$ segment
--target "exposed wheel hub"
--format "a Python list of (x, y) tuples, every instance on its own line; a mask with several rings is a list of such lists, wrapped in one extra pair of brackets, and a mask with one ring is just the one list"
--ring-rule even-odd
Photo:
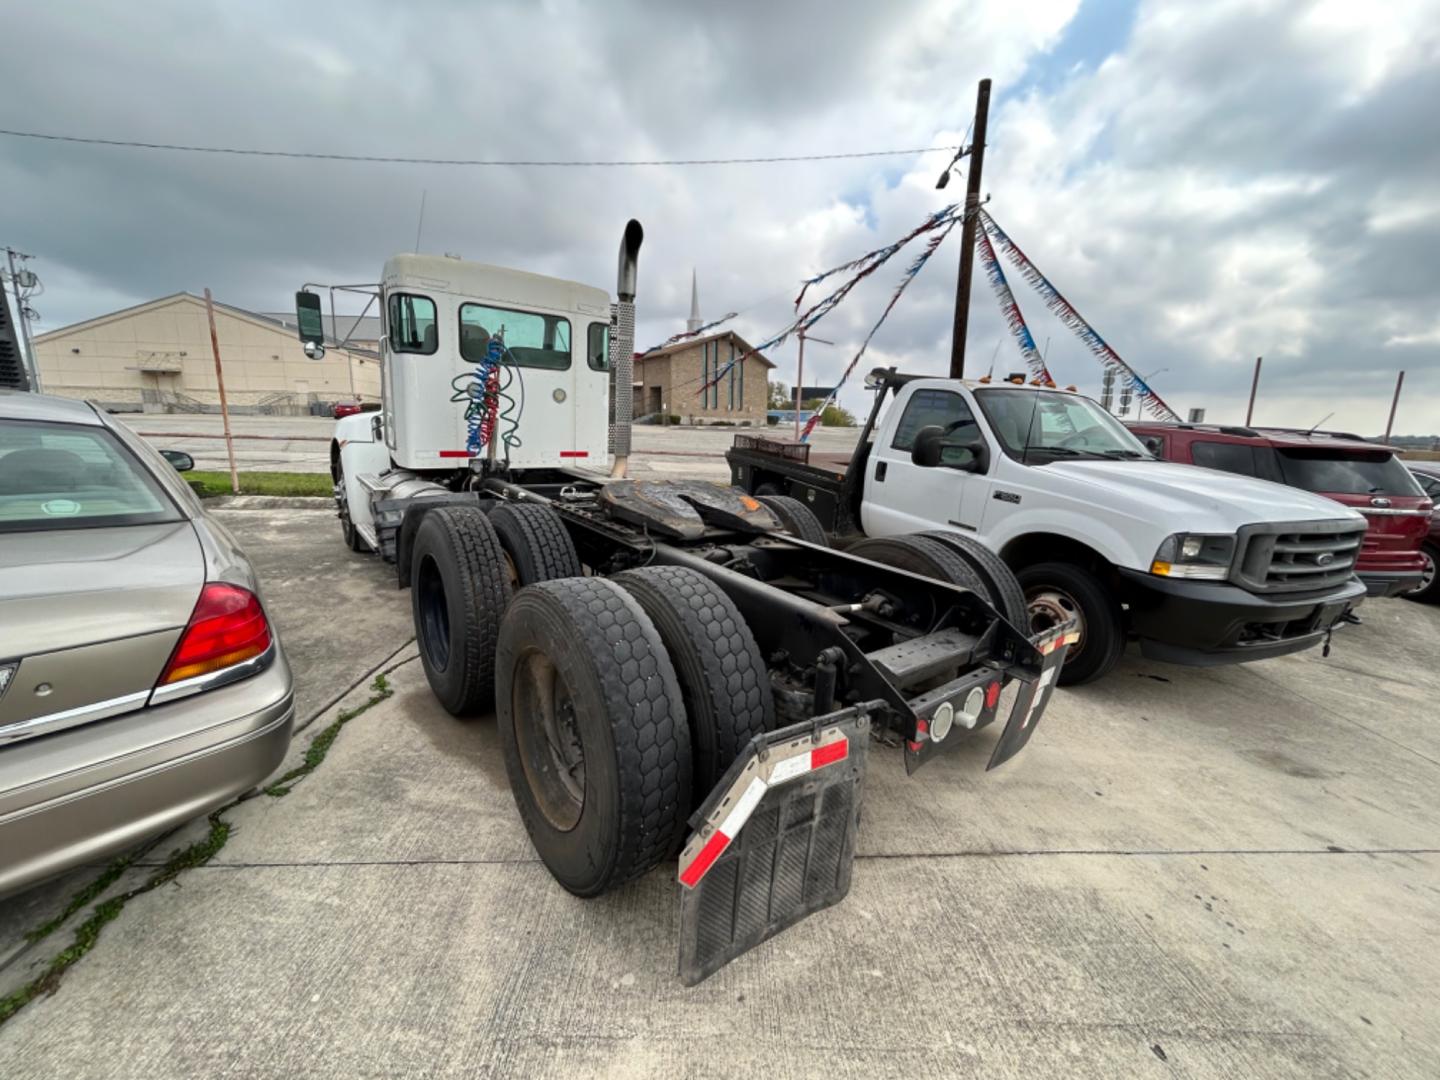
[(520, 659), (512, 692), (516, 738), (523, 770), (538, 807), (553, 827), (567, 832), (579, 822), (584, 807), (586, 779), (584, 750), (579, 731), (574, 701), (565, 680), (549, 657), (534, 649)]
[(1042, 633), (1071, 620), (1076, 620), (1079, 639), (1071, 645), (1065, 659), (1067, 665), (1081, 654), (1085, 646), (1085, 620), (1080, 606), (1069, 593), (1052, 585), (1036, 585), (1025, 591), (1031, 634)]

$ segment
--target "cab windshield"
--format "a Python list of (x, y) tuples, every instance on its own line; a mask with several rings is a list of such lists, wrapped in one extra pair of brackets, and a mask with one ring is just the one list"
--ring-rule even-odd
[(1073, 457), (1154, 460), (1152, 456), (1124, 426), (1095, 402), (1074, 393), (998, 387), (975, 390), (975, 396), (991, 427), (1009, 455), (1024, 462), (1040, 462)]

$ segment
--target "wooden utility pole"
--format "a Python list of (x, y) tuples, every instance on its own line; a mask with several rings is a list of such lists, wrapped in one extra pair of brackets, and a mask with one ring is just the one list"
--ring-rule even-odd
[(1388, 443), (1391, 437), (1397, 408), (1405, 373), (1402, 369), (1398, 375), (1384, 438), (1384, 442)]
[(1247, 428), (1251, 423), (1263, 358), (1262, 356), (1256, 358), (1245, 422)]
[(978, 87), (976, 111), (974, 120), (965, 203), (965, 216), (962, 226), (961, 248), (952, 334), (952, 348), (950, 366), (950, 378), (963, 378), (965, 349), (981, 186), (991, 82), (988, 78), (981, 80)]
[(207, 286), (204, 293), (215, 365), (222, 418), (233, 494), (239, 495), (240, 491), (231, 430), (228, 413), (228, 406), (223, 379), (223, 373), (211, 291)]

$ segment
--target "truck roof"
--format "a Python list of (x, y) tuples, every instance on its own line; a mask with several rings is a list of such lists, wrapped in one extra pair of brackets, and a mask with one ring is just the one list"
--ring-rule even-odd
[(988, 388), (1021, 389), (1028, 390), (1079, 393), (1066, 387), (1036, 385), (1029, 382), (1021, 383), (1002, 378), (989, 380), (961, 378), (957, 380), (942, 374), (898, 373), (892, 369), (877, 368), (872, 370), (866, 381), (867, 385), (883, 383), (897, 387), (913, 382), (926, 381), (953, 385), (957, 382), (971, 391)]
[(585, 311), (591, 314), (609, 316), (610, 296), (604, 289), (558, 278), (446, 256), (396, 254), (385, 261), (382, 279), (385, 285), (396, 287), (411, 286), (419, 290), (429, 288), (453, 294), (526, 306)]

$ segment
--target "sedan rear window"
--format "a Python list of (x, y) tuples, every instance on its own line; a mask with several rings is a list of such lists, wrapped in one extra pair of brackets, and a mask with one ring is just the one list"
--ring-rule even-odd
[(1422, 492), (1408, 470), (1392, 453), (1384, 452), (1290, 449), (1279, 448), (1277, 456), (1282, 474), (1287, 484), (1317, 493), (1342, 494), (1375, 494), (1409, 496), (1421, 496)]
[(0, 532), (37, 531), (156, 523), (179, 520), (179, 513), (156, 480), (111, 433), (102, 427), (0, 419)]

